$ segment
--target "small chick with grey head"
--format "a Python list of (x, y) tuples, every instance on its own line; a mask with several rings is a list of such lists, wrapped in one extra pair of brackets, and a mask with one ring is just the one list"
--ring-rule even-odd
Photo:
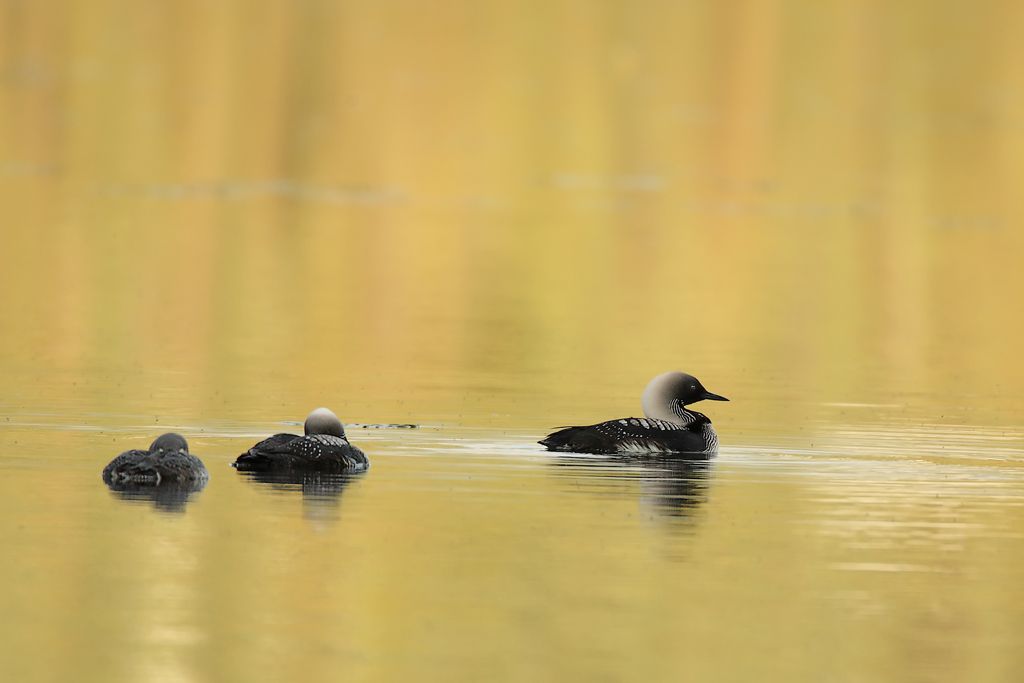
[(712, 454), (717, 451), (718, 437), (707, 416), (687, 408), (690, 404), (703, 400), (728, 401), (725, 397), (707, 391), (696, 377), (682, 372), (666, 372), (650, 380), (641, 397), (645, 418), (623, 418), (586, 426), (565, 427), (538, 442), (549, 450), (601, 454), (626, 453), (687, 453)]
[(148, 450), (131, 450), (119, 455), (104, 468), (102, 475), (105, 482), (109, 485), (126, 484), (141, 485), (179, 484), (183, 483), (204, 482), (210, 477), (201, 459), (189, 453), (187, 441), (181, 435), (174, 433), (166, 433), (157, 438), (150, 446)]
[(321, 407), (314, 410), (306, 417), (303, 436), (281, 432), (258, 443), (236, 459), (233, 466), (240, 471), (267, 472), (272, 471), (310, 471), (331, 473), (358, 472), (368, 468), (369, 463), (364, 453), (358, 448), (350, 444), (338, 417), (329, 409)]

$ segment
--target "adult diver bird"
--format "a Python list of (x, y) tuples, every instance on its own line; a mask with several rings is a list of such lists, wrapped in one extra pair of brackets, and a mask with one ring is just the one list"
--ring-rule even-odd
[(284, 433), (274, 435), (258, 443), (236, 459), (233, 465), (239, 471), (261, 472), (276, 471), (301, 471), (335, 473), (349, 473), (365, 471), (370, 465), (364, 452), (349, 442), (339, 418), (329, 409), (321, 407), (311, 411), (304, 422), (304, 435)]
[(696, 377), (685, 373), (674, 371), (660, 374), (649, 382), (642, 396), (643, 418), (621, 418), (587, 426), (569, 426), (552, 433), (539, 442), (549, 450), (580, 453), (604, 454), (627, 453), (633, 454), (656, 453), (673, 453), (712, 454), (717, 451), (718, 437), (708, 416), (686, 407), (701, 400), (728, 401), (726, 397), (707, 391)]

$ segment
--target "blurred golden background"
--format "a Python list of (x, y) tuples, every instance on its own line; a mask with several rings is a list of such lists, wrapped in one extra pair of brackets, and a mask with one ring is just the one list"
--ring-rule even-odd
[(678, 367), (705, 375), (710, 386), (758, 389), (778, 382), (811, 396), (842, 400), (889, 392), (950, 394), (950, 404), (1021, 393), (1024, 332), (1013, 302), (1022, 290), (1019, 186), (1024, 175), (1023, 11), (1014, 3), (700, 3), (441, 3), (429, 8), (402, 2), (90, 2), (0, 3), (0, 173), (4, 210), (2, 286), (4, 375), (104, 369), (171, 372), (157, 383), (193, 392), (194, 411), (220, 391), (228, 410), (258, 392), (307, 403), (328, 390), (351, 402), (360, 419), (388, 419), (402, 408), (358, 395), (399, 393), (432, 418), (451, 414), (436, 386), (470, 388), (488, 376), (496, 386), (526, 382), (533, 402), (598, 381), (637, 388), (659, 370)]

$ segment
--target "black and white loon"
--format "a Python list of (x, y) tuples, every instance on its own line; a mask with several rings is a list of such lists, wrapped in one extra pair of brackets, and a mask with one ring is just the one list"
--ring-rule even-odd
[(188, 484), (206, 481), (210, 477), (201, 459), (189, 453), (187, 441), (180, 435), (175, 433), (166, 433), (157, 438), (150, 446), (148, 450), (130, 450), (119, 455), (104, 468), (102, 475), (105, 482), (109, 485), (123, 485), (154, 486), (164, 484)]
[(680, 372), (668, 372), (651, 379), (642, 396), (643, 418), (625, 418), (607, 421), (595, 425), (566, 427), (549, 435), (539, 442), (549, 450), (601, 454), (624, 453), (714, 453), (718, 446), (718, 438), (709, 418), (698, 412), (687, 409), (687, 405), (703, 400), (728, 401), (725, 397), (707, 391), (696, 377)]
[(232, 466), (241, 471), (309, 471), (333, 473), (356, 472), (367, 469), (369, 464), (365, 454), (358, 448), (350, 444), (346, 436), (341, 422), (333, 412), (326, 408), (316, 408), (305, 419), (303, 436), (284, 433), (274, 435), (258, 443), (236, 459)]

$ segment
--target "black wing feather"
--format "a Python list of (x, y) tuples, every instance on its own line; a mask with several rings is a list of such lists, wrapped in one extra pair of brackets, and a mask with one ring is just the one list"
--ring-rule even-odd
[(232, 465), (239, 470), (258, 470), (271, 468), (276, 460), (294, 457), (294, 450), (291, 442), (302, 437), (294, 434), (281, 433), (272, 436), (256, 444), (245, 453), (239, 456)]
[(149, 455), (149, 451), (134, 449), (125, 452), (114, 458), (104, 469), (102, 473), (103, 480), (108, 484), (117, 479), (121, 473), (129, 467), (136, 465)]

